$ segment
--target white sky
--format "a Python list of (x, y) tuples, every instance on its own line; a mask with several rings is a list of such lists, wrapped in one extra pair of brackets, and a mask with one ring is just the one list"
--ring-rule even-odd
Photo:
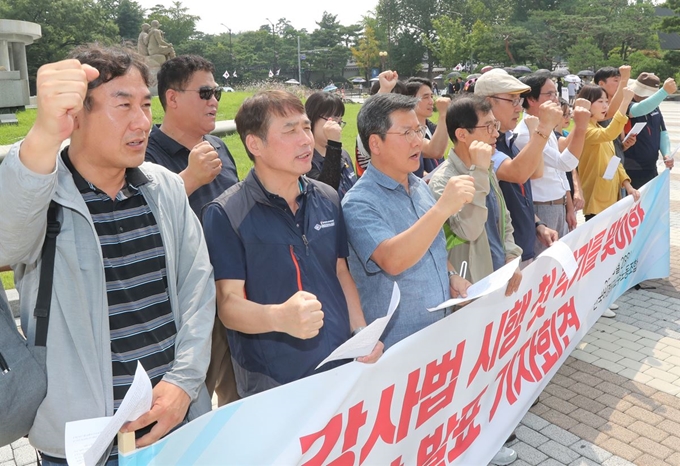
[[(342, 0), (330, 2), (289, 0), (273, 0), (231, 1), (225, 2), (210, 0), (183, 0), (182, 5), (189, 8), (189, 14), (198, 16), (202, 18), (197, 24), (197, 30), (210, 34), (220, 34), (228, 31), (219, 23), (223, 23), (231, 29), (233, 33), (240, 31), (257, 30), (262, 24), (268, 24), (267, 17), (275, 24), (282, 18), (286, 18), (297, 29), (305, 28), (310, 32), (317, 28), (315, 22), (320, 21), (324, 11), (337, 15), (337, 19), (341, 24), (346, 26), (359, 22), (368, 11), (374, 9), (379, 0)], [(137, 0), (142, 7), (148, 9), (157, 4), (161, 4), (167, 7), (171, 6), (173, 0)]]

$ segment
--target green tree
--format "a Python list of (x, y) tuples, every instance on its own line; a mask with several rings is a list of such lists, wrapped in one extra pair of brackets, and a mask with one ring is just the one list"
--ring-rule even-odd
[(578, 40), (576, 44), (568, 49), (568, 58), (569, 68), (574, 72), (575, 72), (585, 69), (598, 69), (605, 60), (604, 54), (596, 44), (592, 37), (585, 37)]
[(34, 81), (38, 68), (44, 64), (64, 59), (75, 46), (97, 41), (106, 44), (111, 44), (118, 41), (118, 28), (114, 21), (108, 17), (101, 4), (92, 0), (55, 0), (47, 2), (43, 0), (14, 0), (10, 2), (3, 0), (0, 4), (0, 17), (37, 23), (41, 25), (42, 37), (27, 47), (27, 57), (29, 78), (31, 82), (31, 90), (35, 90)]
[(145, 9), (134, 0), (97, 0), (105, 19), (112, 21), (118, 26), (118, 30), (119, 36), (123, 39), (131, 40), (132, 39), (136, 40), (141, 29), (141, 25), (144, 21), (145, 14)]
[(376, 38), (375, 31), (372, 26), (366, 26), (363, 37), (358, 40), (357, 46), (351, 48), (351, 52), (357, 64), (367, 78), (368, 74), (368, 71), (372, 68), (380, 65), (380, 59), (379, 54), (380, 50), (378, 42)]
[(133, 0), (120, 0), (115, 21), (118, 27), (121, 38), (126, 39), (136, 39), (138, 36), (141, 29), (141, 25), (144, 21), (145, 11), (138, 3)]
[(149, 10), (148, 22), (155, 20), (159, 21), (162, 30), (165, 34), (165, 39), (176, 47), (188, 40), (196, 34), (196, 23), (201, 17), (188, 14), (188, 8), (183, 6), (180, 1), (174, 1), (171, 7), (167, 7), (157, 4)]
[(441, 16), (433, 21), (433, 27), (439, 40), (435, 43), (429, 40), (425, 41), (437, 58), (439, 64), (448, 69), (451, 69), (461, 62), (464, 62), (469, 55), (468, 51), (467, 32), (460, 19), (446, 16)]

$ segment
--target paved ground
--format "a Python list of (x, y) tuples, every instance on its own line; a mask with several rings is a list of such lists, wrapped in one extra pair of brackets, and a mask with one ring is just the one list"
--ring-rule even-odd
[[(652, 290), (630, 290), (616, 302), (621, 306), (615, 319), (600, 319), (582, 341), (544, 391), (538, 404), (525, 417), (516, 432), (518, 438), (512, 446), (520, 455), (514, 466), (538, 465), (543, 466), (586, 466), (599, 465), (680, 466), (680, 165), (671, 177), (671, 275), (669, 279), (644, 282), (645, 286), (657, 286)], [(24, 439), (0, 449), (0, 466), (36, 465), (35, 452)], [(680, 146), (680, 103), (667, 102), (662, 105), (662, 111), (671, 135), (672, 148)]]

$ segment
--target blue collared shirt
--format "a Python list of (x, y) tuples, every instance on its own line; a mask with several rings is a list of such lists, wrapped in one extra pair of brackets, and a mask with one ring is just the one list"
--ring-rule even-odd
[(414, 266), (395, 276), (387, 274), (370, 257), (381, 243), (405, 231), (418, 221), (435, 203), (434, 199), (425, 183), (414, 175), (409, 173), (409, 192), (398, 182), (369, 165), (365, 173), (343, 199), (342, 204), (350, 247), (349, 266), (359, 292), (365, 317), (368, 323), (386, 314), (391, 296), (394, 282), (398, 283), (401, 293), (400, 303), (382, 337), (386, 349), (401, 340), (444, 317), (446, 311), (428, 312), (427, 308), (435, 307), (450, 298), (449, 282), (447, 272), (447, 251), (443, 231), (439, 233), (424, 256)]

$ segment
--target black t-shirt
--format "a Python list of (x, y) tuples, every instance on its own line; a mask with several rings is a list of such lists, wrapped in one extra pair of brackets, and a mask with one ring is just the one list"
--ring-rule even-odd
[[(203, 139), (209, 142), (217, 151), (218, 155), (222, 162), (222, 170), (213, 181), (200, 187), (189, 196), (190, 205), (195, 214), (201, 219), (201, 211), (204, 205), (210, 202), (219, 196), (227, 189), (239, 181), (236, 166), (233, 158), (223, 141), (216, 136), (206, 135)], [(158, 126), (153, 125), (146, 151), (146, 160), (161, 165), (175, 173), (180, 173), (188, 167), (188, 158), (191, 148), (187, 148), (168, 136), (160, 130)]]

